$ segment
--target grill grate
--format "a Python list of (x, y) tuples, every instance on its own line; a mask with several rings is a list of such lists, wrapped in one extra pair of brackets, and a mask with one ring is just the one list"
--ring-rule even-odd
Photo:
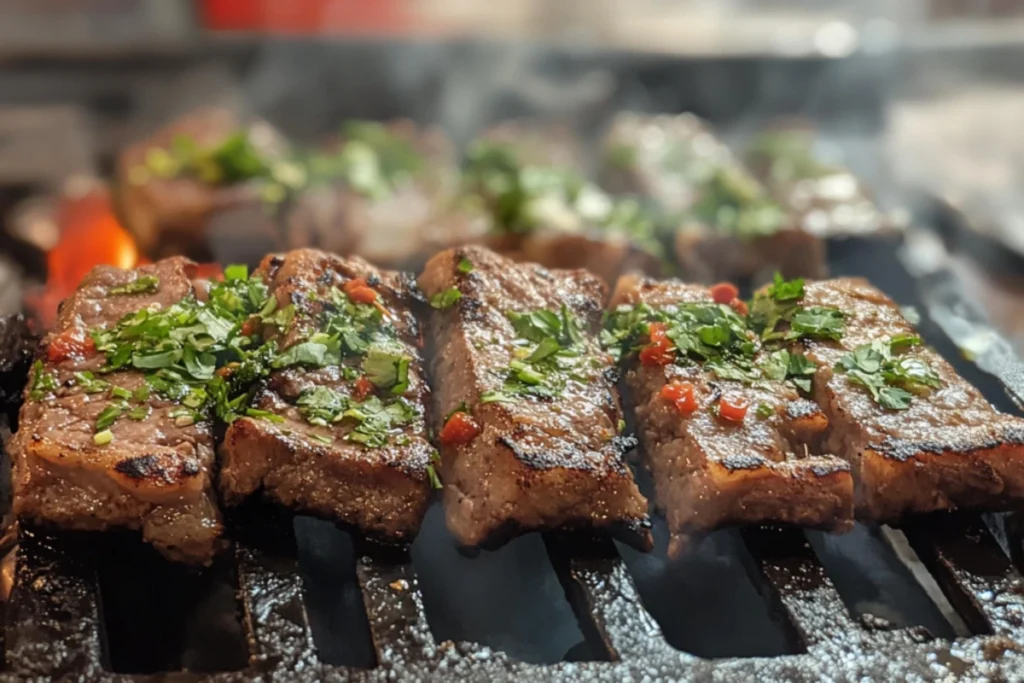
[[(528, 664), (476, 643), (437, 642), (429, 628), (417, 576), (408, 553), (356, 542), (355, 579), (362, 596), (375, 664), (368, 668), (329, 665), (318, 657), (297, 557), (295, 530), (287, 517), (247, 509), (231, 520), (234, 556), (227, 561), (237, 581), (241, 620), (248, 651), (248, 666), (230, 672), (129, 674), (111, 672), (102, 615), (99, 561), (110, 554), (92, 536), (22, 529), (13, 591), (5, 609), (5, 659), (0, 681), (24, 680), (155, 681), (237, 681), (257, 679), (294, 682), (344, 680), (682, 680), (899, 680), (974, 679), (1019, 680), (1024, 667), (1024, 582), (1011, 557), (1021, 560), (1020, 520), (1006, 516), (937, 515), (900, 529), (972, 636), (938, 639), (921, 626), (895, 628), (881, 620), (854, 618), (803, 532), (793, 529), (753, 528), (736, 535), (750, 559), (743, 564), (753, 583), (782, 624), (797, 653), (773, 657), (703, 659), (673, 648), (644, 606), (632, 576), (612, 542), (583, 542), (552, 534), (544, 537), (544, 546), (595, 661)], [(833, 271), (857, 270), (889, 291), (906, 293), (910, 278), (889, 250), (875, 248), (870, 259), (857, 254), (857, 264), (833, 263)], [(957, 367), (1002, 408), (1013, 407), (1004, 390), (1024, 397), (1024, 384), (1013, 383), (1019, 373), (1002, 365), (987, 375), (960, 358)], [(923, 335), (950, 359), (950, 340), (928, 319), (921, 325)], [(946, 287), (942, 305), (950, 306)]]

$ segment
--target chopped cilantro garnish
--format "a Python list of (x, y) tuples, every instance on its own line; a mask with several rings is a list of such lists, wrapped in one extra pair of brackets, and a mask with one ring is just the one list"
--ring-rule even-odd
[(474, 267), (472, 262), (466, 257), (462, 257), (457, 264), (457, 268), (460, 273), (467, 274), (473, 271)]
[(159, 279), (155, 276), (142, 276), (137, 278), (133, 281), (124, 285), (118, 286), (110, 289), (108, 293), (111, 295), (122, 295), (146, 293), (151, 293), (157, 291), (159, 284)]
[(247, 417), (266, 420), (275, 423), (284, 423), (284, 417), (267, 410), (252, 408), (248, 408), (245, 412)]
[(400, 347), (396, 348), (389, 345), (374, 345), (369, 348), (362, 362), (362, 369), (368, 379), (376, 386), (381, 389), (389, 390), (394, 394), (403, 394), (408, 388), (409, 382), (408, 375), (409, 367), (412, 359)]
[(434, 294), (430, 299), (430, 304), (434, 309), (444, 310), (449, 308), (459, 301), (462, 296), (461, 292), (455, 287), (451, 287)]
[(86, 371), (74, 373), (76, 383), (82, 388), (84, 392), (89, 394), (100, 393), (107, 390), (110, 386), (109, 382), (97, 379), (92, 372)]
[[(432, 488), (439, 490), (443, 489), (442, 483), (437, 473), (433, 463), (428, 463), (426, 467), (427, 476)], [(436, 452), (432, 457), (433, 461)]]
[(911, 335), (902, 335), (886, 341), (877, 341), (859, 346), (842, 357), (835, 367), (838, 371), (846, 373), (851, 382), (865, 387), (878, 404), (887, 409), (902, 410), (909, 408), (914, 396), (926, 394), (942, 385), (938, 372), (921, 359), (913, 356), (897, 355), (908, 347), (920, 344), (920, 339)]
[(324, 444), (329, 445), (333, 443), (334, 439), (330, 436), (317, 433), (312, 433), (314, 434), (309, 434), (309, 438), (310, 438)]
[(600, 368), (604, 363), (588, 364), (587, 360), (592, 358), (585, 347), (582, 333), (583, 323), (564, 304), (558, 312), (543, 309), (526, 312), (508, 312), (507, 316), (515, 329), (517, 336), (513, 342), (512, 353), (501, 390), (486, 392), (481, 398), (481, 403), (498, 402), (511, 402), (524, 396), (549, 399), (560, 395), (570, 381), (583, 382), (591, 381), (595, 367)]
[(32, 400), (40, 400), (47, 394), (56, 389), (58, 385), (56, 375), (45, 370), (42, 361), (38, 360), (33, 364), (32, 374), (33, 380), (29, 394)]
[(103, 409), (97, 417), (95, 424), (95, 429), (98, 433), (108, 428), (127, 410), (127, 405), (122, 402), (115, 402), (108, 405)]
[(386, 446), (393, 430), (411, 423), (419, 418), (419, 414), (411, 404), (401, 397), (392, 399), (385, 402), (375, 396), (360, 402), (347, 395), (326, 387), (316, 387), (302, 393), (297, 401), (300, 413), (311, 424), (323, 426), (340, 423), (353, 426), (342, 438), (372, 447)]
[(770, 404), (764, 402), (760, 402), (757, 407), (756, 413), (760, 418), (765, 419), (772, 417), (775, 413), (775, 411)]
[(798, 302), (804, 296), (804, 280), (799, 278), (787, 281), (776, 272), (773, 284), (756, 294), (751, 304), (748, 319), (750, 326), (765, 341), (792, 340), (803, 338), (838, 340), (843, 335), (845, 315), (836, 308), (823, 306), (804, 307)]
[(105, 429), (94, 434), (93, 440), (96, 446), (103, 446), (112, 442), (114, 437), (110, 429)]

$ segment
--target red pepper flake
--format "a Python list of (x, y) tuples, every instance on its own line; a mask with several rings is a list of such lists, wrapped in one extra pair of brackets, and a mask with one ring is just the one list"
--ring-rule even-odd
[(738, 397), (722, 396), (719, 403), (719, 416), (723, 419), (734, 422), (741, 423), (744, 419), (748, 409), (749, 403)]
[(639, 354), (639, 358), (642, 364), (650, 366), (655, 365), (667, 365), (672, 363), (674, 355), (671, 342), (666, 335), (666, 324), (658, 322), (653, 322), (648, 325), (648, 331), (651, 343), (642, 348)]
[(749, 312), (747, 304), (742, 300), (738, 298), (733, 298), (729, 303), (730, 307), (732, 307), (739, 315), (746, 316)]
[(470, 442), (480, 433), (481, 429), (472, 417), (464, 411), (459, 411), (454, 413), (449, 417), (441, 431), (439, 438), (442, 444), (447, 445), (462, 445)]
[(353, 397), (359, 401), (363, 401), (375, 391), (375, 385), (367, 377), (363, 376), (358, 379), (355, 383), (353, 391)]
[(725, 282), (713, 285), (710, 289), (711, 295), (714, 302), (720, 304), (729, 304), (739, 296), (739, 291), (737, 287), (731, 283)]
[(81, 328), (75, 327), (55, 336), (50, 340), (47, 350), (47, 357), (49, 361), (57, 363), (71, 357), (85, 358), (96, 353), (95, 341)]
[(673, 403), (682, 416), (688, 416), (695, 412), (698, 406), (694, 392), (694, 386), (690, 382), (674, 381), (663, 386), (660, 392), (661, 397)]
[(364, 278), (355, 278), (344, 283), (342, 289), (346, 294), (354, 303), (373, 304), (377, 301), (377, 292), (369, 286)]

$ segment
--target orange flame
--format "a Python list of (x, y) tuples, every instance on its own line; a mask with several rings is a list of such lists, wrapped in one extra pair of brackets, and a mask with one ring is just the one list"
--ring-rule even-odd
[(28, 303), (44, 327), (49, 329), (55, 323), (58, 304), (73, 293), (80, 282), (95, 265), (111, 265), (123, 268), (131, 268), (143, 262), (132, 236), (121, 226), (114, 214), (108, 190), (101, 188), (95, 188), (79, 196), (66, 195), (61, 198), (56, 216), (59, 232), (59, 241), (47, 254), (48, 278), (44, 289), (28, 297)]

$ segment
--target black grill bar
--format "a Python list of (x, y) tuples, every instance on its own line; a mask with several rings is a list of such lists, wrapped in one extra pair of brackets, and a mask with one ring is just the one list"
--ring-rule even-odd
[(607, 655), (610, 661), (615, 661), (665, 655), (668, 651), (678, 655), (665, 641), (659, 626), (642, 605), (640, 597), (624, 563), (611, 542), (600, 542), (582, 546), (560, 535), (547, 535), (545, 541), (551, 561), (564, 587), (584, 634)]
[(1024, 624), (1024, 581), (981, 518), (952, 515), (902, 528), (912, 547), (935, 578), (951, 603), (965, 620), (974, 633), (1007, 636), (1020, 635)]
[(417, 578), (407, 554), (403, 552), (376, 552), (361, 556), (357, 561), (356, 571), (362, 593), (378, 663), (397, 665), (429, 659), (435, 656), (437, 647), (428, 625)]
[(768, 588), (766, 598), (781, 608), (795, 629), (801, 645), (808, 649), (823, 643), (848, 638), (862, 629), (846, 608), (838, 591), (801, 531), (790, 529), (757, 528), (742, 531), (742, 535)]
[(290, 521), (274, 517), (265, 525), (261, 523), (258, 545), (254, 539), (255, 534), (243, 532), (235, 548), (240, 594), (244, 615), (244, 624), (248, 635), (251, 666), (262, 669), (287, 671), (300, 667), (313, 666), (317, 661), (313, 639), (303, 599), (303, 588), (296, 558), (294, 532)]
[(95, 558), (87, 539), (74, 535), (57, 536), (41, 531), (21, 529), (15, 585), (6, 612), (6, 663), (8, 670), (27, 676), (51, 677), (72, 671), (87, 679), (102, 671), (101, 621)]

